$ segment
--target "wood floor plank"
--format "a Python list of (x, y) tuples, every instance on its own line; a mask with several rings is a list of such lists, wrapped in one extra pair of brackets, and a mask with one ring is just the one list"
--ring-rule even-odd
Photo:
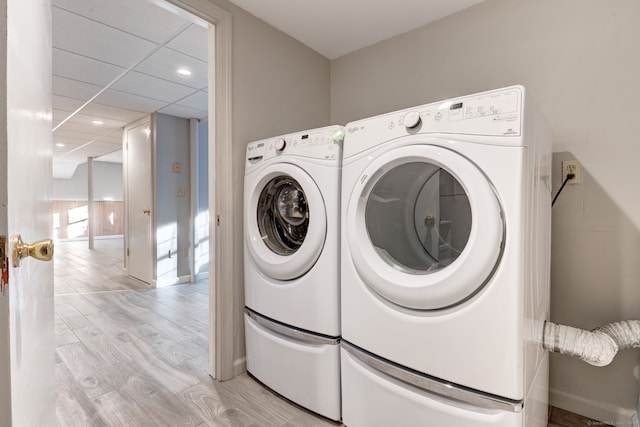
[(110, 296), (113, 303), (117, 303), (120, 308), (145, 323), (152, 325), (173, 339), (177, 341), (189, 340), (199, 338), (206, 342), (209, 337), (202, 337), (191, 332), (179, 325), (169, 320), (155, 312), (153, 306), (140, 302), (145, 300), (134, 297), (131, 292), (112, 293)]
[(92, 426), (99, 427), (109, 425), (106, 421), (102, 419), (92, 402), (87, 396), (77, 382), (65, 364), (61, 362), (56, 364), (57, 393), (56, 406), (56, 411), (57, 425), (65, 427), (85, 427)]
[(74, 332), (78, 339), (88, 348), (95, 359), (105, 366), (110, 366), (122, 363), (134, 363), (135, 361), (118, 348), (117, 343), (106, 335), (94, 325), (88, 327), (75, 330)]
[(71, 304), (67, 302), (64, 303), (56, 304), (56, 308), (55, 310), (57, 314), (65, 323), (71, 330), (91, 325), (91, 322)]
[(291, 404), (263, 386), (245, 373), (238, 376), (232, 384), (221, 383), (218, 388), (225, 390), (238, 401), (244, 404), (243, 409), (248, 411), (254, 407), (260, 412), (260, 416), (264, 418), (270, 425), (283, 425), (293, 419), (310, 415), (300, 408)]
[(225, 426), (235, 426), (258, 425), (252, 417), (237, 408), (234, 402), (229, 401), (219, 395), (216, 390), (202, 383), (200, 383), (178, 393), (178, 396), (184, 404), (188, 406), (190, 410), (197, 414), (205, 421), (206, 425)]
[(199, 415), (193, 412), (179, 399), (152, 376), (130, 364), (120, 364), (115, 367), (113, 371), (119, 375), (118, 389), (126, 398), (134, 400), (140, 407), (144, 408), (146, 414), (157, 426), (197, 426), (203, 422)]
[(57, 352), (60, 358), (68, 368), (76, 382), (83, 390), (88, 397), (93, 398), (114, 390), (113, 383), (99, 362), (94, 358), (82, 343), (73, 343), (58, 348)]
[(87, 299), (84, 295), (80, 294), (76, 294), (72, 295), (68, 295), (64, 297), (66, 302), (71, 305), (80, 313), (85, 316), (87, 315), (94, 314), (100, 311), (100, 308)]
[(193, 345), (188, 341), (176, 342), (149, 324), (144, 324), (135, 329), (136, 334), (141, 340), (154, 349), (157, 353), (174, 366), (179, 366), (188, 360), (196, 357), (200, 354), (208, 352), (208, 348), (204, 348), (201, 346)]
[(174, 364), (161, 356), (152, 348), (132, 333), (129, 336), (129, 340), (118, 344), (119, 347), (123, 352), (136, 361), (136, 366), (150, 375), (154, 376), (156, 380), (165, 386), (171, 392), (176, 393), (198, 383), (199, 380), (193, 373), (183, 369), (179, 364)]
[(144, 409), (133, 400), (123, 397), (118, 391), (112, 391), (96, 398), (92, 399), (97, 411), (101, 418), (109, 420), (109, 426), (114, 427), (152, 427), (156, 426)]
[(78, 342), (78, 338), (57, 313), (56, 312), (55, 319), (55, 331), (56, 345), (59, 347), (72, 343)]

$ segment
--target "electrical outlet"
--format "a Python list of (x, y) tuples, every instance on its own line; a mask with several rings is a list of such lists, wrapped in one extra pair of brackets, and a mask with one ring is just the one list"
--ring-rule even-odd
[(562, 162), (562, 182), (564, 182), (568, 174), (572, 173), (576, 176), (567, 182), (567, 184), (577, 184), (581, 183), (581, 165), (579, 160), (567, 160)]

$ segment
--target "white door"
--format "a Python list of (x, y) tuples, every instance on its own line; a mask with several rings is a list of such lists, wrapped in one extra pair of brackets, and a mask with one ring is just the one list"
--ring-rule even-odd
[(153, 280), (152, 217), (155, 213), (152, 209), (152, 191), (151, 138), (150, 122), (146, 121), (125, 129), (126, 193), (127, 219), (127, 269), (129, 275), (144, 282), (151, 284)]
[[(51, 5), (49, 0), (2, 0), (1, 34), (0, 99), (0, 161), (2, 165), (0, 179), (0, 234), (9, 237), (20, 234), (26, 244), (52, 236), (52, 185), (51, 38)], [(20, 267), (14, 268), (9, 264), (3, 275), (8, 280), (0, 299), (0, 426), (55, 426), (55, 355), (53, 281), (53, 263), (28, 258), (23, 260)], [(9, 249), (7, 262), (11, 263), (11, 245), (7, 244)]]

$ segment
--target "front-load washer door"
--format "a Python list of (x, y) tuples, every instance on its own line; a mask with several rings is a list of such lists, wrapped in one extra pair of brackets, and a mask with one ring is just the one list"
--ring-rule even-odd
[(321, 253), (326, 236), (327, 223), (325, 206), (321, 193), (313, 179), (302, 168), (286, 163), (278, 163), (265, 168), (259, 175), (246, 207), (246, 244), (253, 259), (262, 273), (279, 280), (293, 280), (303, 275), (312, 268)]
[(434, 310), (450, 307), (467, 300), (480, 290), (493, 273), (501, 254), (504, 232), (501, 207), (494, 190), (484, 173), (468, 159), (449, 149), (430, 144), (427, 140), (418, 145), (409, 145), (393, 149), (375, 158), (365, 169), (355, 184), (347, 208), (345, 229), (352, 259), (359, 274), (370, 288), (383, 298), (395, 304), (409, 309)]

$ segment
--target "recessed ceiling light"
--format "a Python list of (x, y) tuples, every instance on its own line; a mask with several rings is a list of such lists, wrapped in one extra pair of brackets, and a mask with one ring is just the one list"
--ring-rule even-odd
[(104, 124), (104, 122), (99, 120), (96, 120), (92, 121), (93, 124), (97, 126), (100, 126)]
[(63, 147), (66, 145), (62, 143), (56, 143), (55, 145), (58, 147)]
[(185, 76), (189, 76), (193, 73), (191, 71), (185, 68), (179, 68), (177, 71), (178, 74)]

